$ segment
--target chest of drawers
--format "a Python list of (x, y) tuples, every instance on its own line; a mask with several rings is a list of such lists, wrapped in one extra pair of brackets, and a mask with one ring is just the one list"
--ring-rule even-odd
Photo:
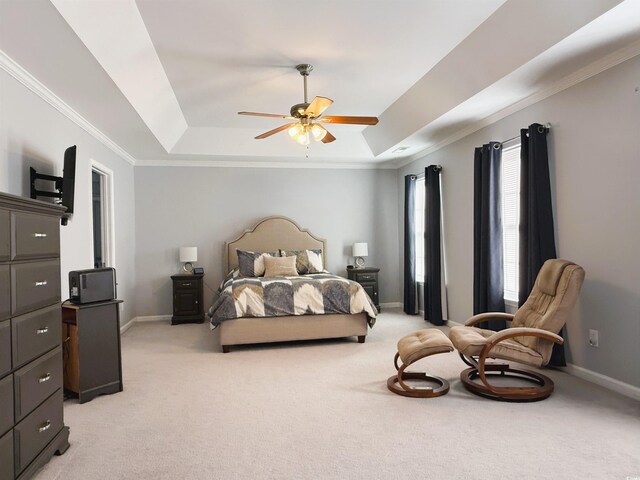
[(62, 361), (60, 289), (60, 218), (65, 208), (43, 202), (0, 193), (0, 479), (29, 479), (54, 453), (63, 454), (68, 447), (69, 429), (63, 424)]

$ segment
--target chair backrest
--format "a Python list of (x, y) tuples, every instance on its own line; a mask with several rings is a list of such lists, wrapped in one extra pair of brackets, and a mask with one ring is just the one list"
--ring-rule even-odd
[[(539, 272), (532, 290), (527, 300), (516, 313), (510, 327), (531, 327), (545, 330), (558, 334), (566, 322), (577, 300), (585, 275), (584, 269), (578, 265), (562, 259), (550, 259), (545, 262)], [(515, 340), (541, 354), (546, 365), (551, 357), (553, 342), (535, 337), (514, 337)]]

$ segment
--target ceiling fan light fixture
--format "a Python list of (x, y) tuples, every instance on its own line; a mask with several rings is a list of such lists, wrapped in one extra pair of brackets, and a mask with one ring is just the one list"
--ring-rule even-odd
[(312, 134), (315, 141), (320, 141), (326, 136), (327, 132), (328, 131), (321, 126), (317, 124), (313, 124), (310, 128)]
[(307, 126), (301, 124), (297, 124), (288, 129), (289, 134), (294, 140), (302, 145), (309, 145), (309, 134)]

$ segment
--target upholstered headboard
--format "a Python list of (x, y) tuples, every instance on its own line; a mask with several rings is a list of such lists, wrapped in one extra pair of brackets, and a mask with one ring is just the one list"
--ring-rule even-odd
[(245, 230), (240, 236), (233, 240), (225, 243), (224, 248), (224, 275), (238, 266), (236, 249), (258, 252), (268, 252), (280, 250), (322, 249), (324, 266), (326, 268), (326, 240), (316, 237), (307, 230), (302, 228), (291, 219), (281, 216), (271, 216), (260, 220), (253, 228)]

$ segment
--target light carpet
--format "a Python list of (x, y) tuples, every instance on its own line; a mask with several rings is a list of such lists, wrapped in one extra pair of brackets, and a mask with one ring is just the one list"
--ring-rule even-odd
[(555, 393), (545, 401), (525, 404), (501, 403), (473, 396), (462, 387), (457, 376), (465, 366), (455, 353), (436, 355), (418, 364), (432, 373), (449, 379), (452, 388), (447, 395), (429, 400), (399, 397), (386, 390), (386, 379), (395, 372), (392, 363), (398, 338), (427, 325), (421, 319), (390, 310), (382, 313), (364, 345), (352, 339), (241, 347), (223, 355), (207, 325), (169, 325), (161, 322), (137, 323), (122, 338), (125, 391), (80, 405), (74, 400), (65, 401), (65, 421), (71, 429), (71, 447), (64, 456), (55, 457), (36, 475), (37, 480), (154, 479), (620, 479), (640, 477), (640, 403), (556, 370), (546, 372), (556, 383)]

